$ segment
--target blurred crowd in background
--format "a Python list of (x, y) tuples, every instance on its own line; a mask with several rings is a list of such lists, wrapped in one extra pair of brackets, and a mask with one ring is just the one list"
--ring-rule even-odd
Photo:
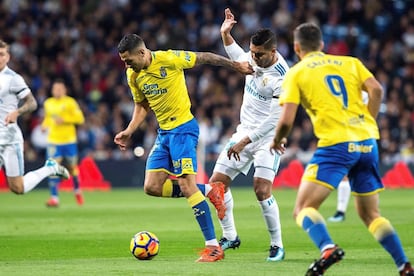
[[(45, 134), (40, 131), (39, 124), (43, 117), (42, 103), (50, 94), (50, 83), (57, 78), (64, 78), (69, 88), (69, 95), (75, 97), (85, 113), (86, 123), (78, 128), (79, 148), (82, 156), (89, 155), (97, 160), (138, 158), (133, 153), (134, 146), (142, 146), (147, 154), (153, 143), (158, 126), (154, 116), (150, 115), (135, 136), (129, 151), (120, 152), (113, 142), (114, 135), (125, 127), (130, 119), (134, 106), (126, 81), (124, 64), (119, 59), (117, 46), (122, 36), (128, 33), (138, 33), (145, 41), (150, 50), (182, 49), (197, 51), (208, 51), (225, 55), (220, 35), (220, 27), (224, 17), (224, 8), (230, 7), (238, 22), (231, 33), (245, 50), (249, 50), (249, 40), (252, 33), (263, 27), (271, 28), (278, 36), (278, 50), (292, 66), (298, 61), (292, 49), (292, 31), (297, 25), (306, 21), (313, 21), (320, 25), (324, 33), (325, 53), (357, 56), (376, 75), (386, 91), (378, 121), (381, 132), (380, 148), (382, 162), (389, 165), (401, 160), (414, 164), (414, 0), (381, 1), (377, 0), (245, 0), (241, 1), (197, 0), (155, 0), (149, 1), (127, 0), (40, 0), (2, 0), (0, 6), (0, 18), (1, 38), (11, 45), (11, 60), (8, 66), (23, 75), (39, 103), (38, 111), (19, 119), (26, 140), (25, 147), (25, 157), (29, 161), (45, 158)], [(204, 65), (186, 71), (186, 78), (191, 99), (193, 111), (200, 124), (200, 146), (206, 161), (214, 161), (239, 121), (239, 110), (243, 94), (244, 76), (226, 69)], [(306, 163), (316, 144), (316, 140), (312, 133), (312, 125), (303, 110), (298, 116), (288, 144), (289, 149), (283, 160), (298, 158)]]

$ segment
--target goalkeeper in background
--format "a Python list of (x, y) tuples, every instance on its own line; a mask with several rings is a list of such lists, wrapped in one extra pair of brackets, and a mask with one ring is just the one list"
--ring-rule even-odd
[[(83, 113), (75, 99), (67, 95), (67, 88), (63, 80), (58, 79), (53, 82), (51, 91), (52, 97), (48, 98), (44, 103), (44, 119), (42, 123), (42, 130), (47, 132), (47, 157), (52, 158), (67, 168), (72, 178), (74, 186), (74, 191), (77, 204), (82, 205), (84, 201), (80, 186), (78, 164), (78, 159), (77, 136), (76, 126), (84, 123), (84, 117)], [(52, 176), (49, 179), (50, 199), (45, 203), (49, 207), (59, 207), (58, 187), (60, 180), (59, 178)]]

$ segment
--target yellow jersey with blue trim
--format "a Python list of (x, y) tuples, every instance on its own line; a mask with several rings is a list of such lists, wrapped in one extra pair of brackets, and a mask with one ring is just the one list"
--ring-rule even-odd
[(373, 77), (372, 73), (365, 67), (359, 59), (348, 56), (339, 56), (326, 54), (318, 51), (309, 53), (299, 62), (292, 67), (286, 75), (282, 87), (282, 92), (279, 101), (280, 104), (289, 103), (301, 104), (311, 119), (314, 129), (314, 133), (319, 140), (317, 145), (320, 147), (333, 145), (339, 143), (351, 141), (360, 141), (373, 138), (379, 140), (379, 131), (375, 120), (364, 103), (362, 96), (362, 88), (363, 84), (368, 78)]
[[(45, 116), (43, 121), (42, 126), (48, 129), (47, 141), (48, 143), (60, 145), (64, 144), (75, 143), (77, 142), (76, 125), (84, 123), (84, 117), (83, 113), (75, 99), (69, 96), (64, 96), (60, 98), (56, 98), (52, 97), (47, 99), (44, 103), (44, 108)], [(55, 118), (59, 118), (63, 120), (63, 123), (58, 123)]]
[(137, 73), (130, 68), (126, 70), (129, 88), (130, 87), (134, 102), (141, 102), (147, 100), (150, 107), (154, 112), (161, 129), (166, 130), (171, 130), (195, 118), (191, 112), (191, 102), (189, 97), (185, 80), (184, 69), (195, 67), (196, 57), (195, 52), (179, 50), (169, 50), (167, 51), (155, 51), (151, 52), (152, 61), (148, 68), (144, 69)]

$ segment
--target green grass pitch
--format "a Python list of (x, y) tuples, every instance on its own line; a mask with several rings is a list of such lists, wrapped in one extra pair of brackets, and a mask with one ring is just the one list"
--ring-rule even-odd
[[(312, 261), (319, 256), (319, 252), (306, 235), (294, 222), (291, 216), (296, 190), (274, 190), (280, 209), (286, 258), (283, 262), (271, 263), (264, 261), (268, 253), (269, 239), (261, 213), (251, 188), (233, 188), (236, 224), (243, 245), (237, 250), (228, 250), (224, 260), (216, 263), (195, 263), (199, 250), (204, 247), (203, 237), (185, 199), (156, 198), (145, 195), (141, 189), (115, 189), (109, 192), (85, 192), (85, 206), (78, 207), (71, 193), (61, 193), (61, 206), (56, 209), (47, 209), (44, 204), (49, 193), (41, 188), (23, 196), (18, 196), (11, 193), (0, 193), (0, 275), (185, 275), (303, 275)], [(328, 223), (330, 232), (334, 240), (346, 250), (345, 259), (328, 270), (327, 275), (398, 275), (393, 261), (368, 232), (355, 213), (353, 201), (351, 201), (346, 221), (342, 223)], [(381, 213), (392, 222), (399, 234), (408, 256), (414, 262), (414, 190), (386, 190), (381, 195)], [(137, 231), (146, 230), (154, 232), (160, 240), (160, 254), (151, 261), (138, 261), (129, 252), (129, 240)], [(326, 218), (335, 212), (336, 200), (335, 191), (319, 210)], [(217, 237), (221, 232), (214, 213)]]

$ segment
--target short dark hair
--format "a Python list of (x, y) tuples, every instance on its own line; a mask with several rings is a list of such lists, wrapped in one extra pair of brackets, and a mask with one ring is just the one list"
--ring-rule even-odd
[(60, 83), (66, 86), (66, 83), (64, 79), (62, 78), (58, 78), (54, 79), (53, 83)]
[(264, 48), (269, 50), (275, 48), (277, 43), (276, 36), (270, 29), (266, 28), (264, 29), (260, 29), (253, 34), (251, 38), (251, 43), (256, 46), (263, 46)]
[(294, 40), (299, 43), (299, 44), (304, 51), (315, 51), (319, 50), (320, 44), (322, 40), (322, 33), (318, 25), (317, 25), (313, 23), (303, 23), (298, 26), (294, 31)]
[(131, 51), (135, 49), (140, 46), (144, 45), (144, 43), (143, 39), (139, 36), (135, 34), (128, 34), (124, 36), (119, 43), (117, 48), (118, 48), (119, 53), (123, 53), (127, 51)]

